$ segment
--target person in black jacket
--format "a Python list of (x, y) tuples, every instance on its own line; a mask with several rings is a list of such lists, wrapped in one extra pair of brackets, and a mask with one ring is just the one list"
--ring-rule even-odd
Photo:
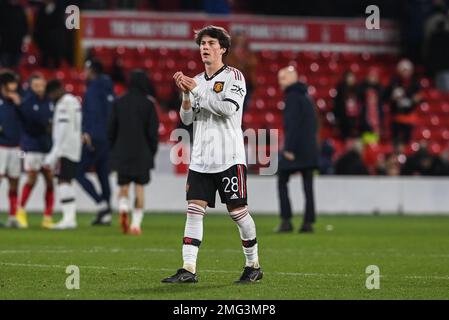
[(355, 140), (348, 143), (348, 151), (342, 155), (340, 157), (336, 162), (335, 167), (335, 175), (369, 175), (369, 172), (365, 165), (363, 161), (362, 155), (363, 151), (363, 142), (359, 140)]
[(361, 105), (360, 123), (361, 127), (360, 129), (363, 134), (368, 133), (375, 134), (378, 140), (384, 133), (383, 120), (384, 122), (383, 103), (383, 88), (380, 82), (379, 75), (379, 70), (375, 67), (371, 67), (368, 72), (366, 79), (361, 84), (359, 88), (359, 97)]
[(418, 120), (418, 117), (415, 111), (422, 100), (421, 87), (419, 81), (414, 75), (414, 67), (412, 62), (407, 59), (402, 59), (397, 66), (397, 71), (398, 75), (391, 80), (390, 84), (384, 92), (384, 100), (389, 104), (391, 119), (391, 127), (393, 142), (396, 149), (399, 149), (411, 142), (413, 129)]
[(36, 16), (33, 38), (41, 52), (42, 58), (42, 67), (56, 69), (60, 67), (66, 48), (66, 42), (67, 30), (65, 26), (65, 8), (62, 3), (62, 1), (46, 0), (41, 3)]
[(19, 63), (22, 53), (22, 42), (28, 32), (28, 24), (24, 7), (16, 0), (7, 0), (5, 1), (0, 1), (0, 67), (16, 68)]
[(318, 124), (314, 104), (307, 92), (307, 87), (304, 83), (298, 82), (298, 76), (295, 68), (290, 66), (279, 71), (278, 76), (279, 84), (281, 88), (285, 93), (284, 125), (285, 135), (284, 148), (279, 158), (278, 183), (278, 192), (280, 200), (281, 217), (282, 221), (280, 225), (275, 231), (280, 232), (292, 231), (293, 227), (290, 221), (292, 217), (292, 213), (288, 191), (288, 182), (291, 175), (299, 171), (302, 175), (305, 198), (305, 211), (303, 224), (299, 231), (302, 232), (313, 232), (312, 224), (315, 222), (315, 210), (313, 188), (313, 170), (318, 168), (319, 158), (319, 151), (317, 138)]
[[(108, 133), (110, 144), (113, 150), (112, 155), (118, 175), (119, 193), (119, 207), (120, 221), (123, 233), (129, 233), (137, 235), (141, 233), (141, 222), (143, 218), (144, 196), (144, 187), (150, 180), (149, 170), (154, 168), (154, 159), (158, 146), (158, 132), (159, 122), (155, 107), (155, 99), (148, 94), (149, 82), (148, 76), (142, 70), (132, 70), (130, 77), (129, 90), (121, 97), (115, 101), (109, 118)], [(132, 213), (132, 223), (129, 227), (128, 216), (130, 206), (128, 196), (130, 182), (135, 182), (135, 193), (136, 197), (135, 208)]]
[(356, 78), (353, 73), (348, 71), (344, 74), (343, 81), (337, 86), (337, 94), (334, 99), (334, 113), (337, 125), (343, 140), (360, 136), (360, 118), (361, 110), (358, 98), (358, 88), (356, 82)]

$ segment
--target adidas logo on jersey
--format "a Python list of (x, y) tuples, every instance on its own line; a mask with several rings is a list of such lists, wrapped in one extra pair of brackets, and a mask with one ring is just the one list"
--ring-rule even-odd
[(237, 199), (238, 199), (238, 196), (234, 193), (231, 197), (230, 199), (232, 200)]

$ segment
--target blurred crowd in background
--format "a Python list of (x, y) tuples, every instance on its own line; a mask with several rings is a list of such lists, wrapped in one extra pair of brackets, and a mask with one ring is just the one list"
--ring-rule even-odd
[[(177, 12), (199, 12), (213, 14), (261, 14), (302, 16), (365, 17), (365, 7), (371, 4), (377, 4), (382, 8), (381, 16), (398, 22), (401, 33), (401, 54), (395, 58), (396, 70), (384, 70), (379, 64), (371, 65), (369, 61), (365, 62), (366, 78), (360, 79), (352, 70), (347, 70), (336, 87), (329, 112), (321, 116), (321, 125), (328, 121), (332, 135), (321, 135), (321, 174), (390, 175), (429, 175), (436, 176), (449, 175), (449, 144), (439, 146), (437, 150), (431, 148), (427, 140), (417, 138), (414, 130), (420, 119), (419, 110), (426, 101), (426, 95), (422, 90), (430, 87), (437, 91), (443, 102), (449, 98), (449, 2), (444, 0), (426, 1), (413, 0), (401, 1), (317, 0), (312, 2), (291, 0), (279, 2), (267, 1), (185, 0), (120, 0), (62, 1), (47, 0), (39, 1), (5, 0), (0, 2), (0, 68), (10, 68), (20, 73), (20, 65), (32, 63), (37, 69), (55, 70), (75, 65), (76, 32), (65, 28), (65, 7), (70, 4), (78, 5), (83, 9), (99, 10), (108, 9), (120, 9)], [(262, 54), (252, 51), (244, 33), (233, 35), (233, 46), (226, 62), (242, 71), (247, 81), (247, 94), (244, 111), (248, 117), (261, 111), (254, 108), (253, 90), (257, 87)], [(180, 104), (179, 94), (175, 89), (164, 95), (159, 94), (154, 77), (151, 91), (163, 113), (178, 109)], [(104, 68), (118, 88), (126, 84), (128, 74), (119, 60), (114, 59), (111, 66)], [(37, 61), (24, 61), (24, 46), (35, 46), (39, 52)], [(441, 130), (447, 129), (449, 113), (437, 119)], [(95, 57), (95, 50), (86, 53), (86, 58)], [(430, 83), (423, 86), (423, 79), (429, 79)], [(316, 85), (311, 81), (307, 81), (307, 85)]]

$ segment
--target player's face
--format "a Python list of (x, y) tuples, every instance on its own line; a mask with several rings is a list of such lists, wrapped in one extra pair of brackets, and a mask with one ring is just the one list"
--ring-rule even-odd
[(222, 56), (226, 50), (226, 49), (220, 47), (220, 45), (218, 39), (212, 38), (206, 35), (202, 37), (200, 44), (200, 52), (202, 60), (203, 63), (209, 65), (216, 64), (214, 63), (222, 62)]
[(46, 82), (44, 79), (40, 78), (35, 78), (37, 79), (33, 79), (30, 86), (31, 86), (31, 90), (35, 93), (40, 97), (43, 97), (45, 93)]

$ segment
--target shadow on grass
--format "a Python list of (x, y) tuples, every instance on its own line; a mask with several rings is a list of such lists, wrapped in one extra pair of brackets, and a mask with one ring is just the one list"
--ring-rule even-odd
[(188, 294), (192, 293), (225, 288), (229, 287), (236, 287), (232, 284), (220, 284), (212, 285), (214, 284), (200, 285), (191, 283), (189, 284), (162, 284), (162, 283), (152, 287), (142, 288), (134, 288), (129, 290), (121, 291), (122, 293), (138, 295), (155, 295), (174, 294), (179, 293)]

